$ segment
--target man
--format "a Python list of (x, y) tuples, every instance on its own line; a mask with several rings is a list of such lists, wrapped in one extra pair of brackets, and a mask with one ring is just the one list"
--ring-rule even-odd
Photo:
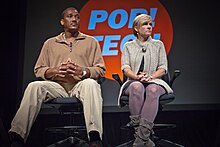
[(102, 124), (102, 101), (100, 85), (96, 81), (99, 76), (103, 76), (105, 73), (105, 65), (101, 54), (101, 50), (97, 40), (90, 36), (84, 34), (79, 31), (80, 17), (79, 13), (74, 7), (69, 7), (63, 11), (60, 22), (64, 29), (64, 32), (55, 37), (50, 38), (44, 43), (34, 69), (36, 77), (44, 79), (44, 81), (36, 81), (29, 83), (26, 89), (20, 106), (11, 124), (11, 128), (9, 131), (9, 137), (12, 143), (12, 146), (18, 145), (23, 145), (26, 141), (32, 126), (40, 110), (42, 103), (53, 99), (57, 97), (64, 97), (75, 96), (82, 102), (83, 106), (85, 122), (91, 147), (97, 147), (102, 146), (102, 131), (103, 133)]

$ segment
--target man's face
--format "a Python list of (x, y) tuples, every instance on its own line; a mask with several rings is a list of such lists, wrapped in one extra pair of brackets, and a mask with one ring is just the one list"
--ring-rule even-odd
[(62, 18), (61, 23), (64, 27), (64, 29), (71, 31), (78, 31), (79, 27), (80, 20), (80, 16), (77, 10), (73, 9), (67, 9), (65, 13), (64, 12), (63, 20)]

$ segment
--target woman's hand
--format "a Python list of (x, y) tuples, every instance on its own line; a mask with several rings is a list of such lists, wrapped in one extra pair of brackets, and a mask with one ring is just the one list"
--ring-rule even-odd
[(142, 72), (141, 71), (138, 75), (139, 79), (139, 81), (144, 82), (148, 82), (152, 80), (152, 76), (148, 76), (146, 73)]

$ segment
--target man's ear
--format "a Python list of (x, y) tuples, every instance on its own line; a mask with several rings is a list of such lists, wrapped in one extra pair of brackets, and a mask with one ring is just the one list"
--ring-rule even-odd
[(62, 25), (64, 25), (64, 22), (62, 18), (60, 21), (61, 26)]

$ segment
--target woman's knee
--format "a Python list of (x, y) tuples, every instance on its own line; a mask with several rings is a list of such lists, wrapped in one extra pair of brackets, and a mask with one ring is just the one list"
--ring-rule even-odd
[(146, 92), (149, 98), (149, 99), (154, 100), (154, 99), (158, 99), (161, 94), (160, 90), (162, 87), (158, 85), (154, 84), (151, 84), (146, 87)]
[(142, 83), (138, 82), (134, 82), (130, 84), (129, 88), (130, 92), (136, 94), (134, 93), (140, 94), (144, 93), (144, 87)]

